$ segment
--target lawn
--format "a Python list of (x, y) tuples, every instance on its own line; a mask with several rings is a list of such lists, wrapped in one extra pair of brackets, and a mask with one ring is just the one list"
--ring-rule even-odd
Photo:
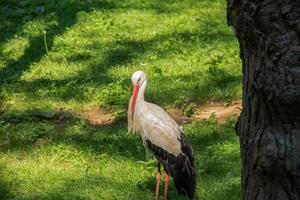
[[(149, 80), (146, 96), (147, 100), (166, 108), (176, 108), (181, 110), (213, 101), (228, 103), (241, 98), (241, 67), (237, 40), (226, 24), (226, 2), (219, 0), (168, 0), (162, 1), (130, 0), (126, 1), (108, 0), (58, 0), (46, 1), (22, 0), (0, 1), (0, 199), (154, 199), (156, 165), (154, 160), (146, 158), (141, 139), (137, 135), (127, 135), (126, 109), (132, 90), (130, 79), (132, 73), (137, 70), (142, 70), (147, 73)], [(226, 124), (219, 124), (213, 116), (210, 120), (183, 125), (184, 129), (195, 150), (198, 175), (197, 198), (212, 200), (240, 199), (240, 165), (238, 137), (234, 133), (235, 118), (230, 118)], [(93, 124), (81, 115), (84, 111), (100, 108), (114, 114), (114, 121), (109, 124)], [(170, 199), (178, 199), (173, 182), (170, 187)]]

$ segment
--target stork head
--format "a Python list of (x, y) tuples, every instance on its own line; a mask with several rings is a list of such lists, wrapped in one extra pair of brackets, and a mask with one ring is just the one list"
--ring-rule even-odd
[(134, 86), (133, 91), (132, 97), (131, 99), (130, 110), (133, 114), (135, 106), (137, 97), (139, 93), (140, 87), (147, 81), (147, 77), (145, 73), (142, 71), (137, 71), (135, 72), (134, 72), (131, 78), (133, 86)]
[(144, 82), (145, 81), (147, 80), (146, 74), (142, 71), (138, 71), (134, 72), (131, 78), (133, 86), (141, 86)]

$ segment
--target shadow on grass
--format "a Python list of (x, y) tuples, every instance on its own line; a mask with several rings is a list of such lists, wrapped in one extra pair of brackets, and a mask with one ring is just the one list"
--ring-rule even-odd
[[(39, 61), (46, 53), (43, 41), (43, 33), (39, 36), (29, 37), (29, 46), (25, 51), (23, 56), (16, 60), (7, 60), (4, 68), (0, 69), (0, 84), (1, 88), (10, 88), (12, 84), (15, 92), (25, 92), (28, 97), (34, 100), (44, 98), (38, 91), (38, 89), (46, 90), (44, 96), (57, 98), (63, 101), (67, 101), (71, 99), (82, 102), (88, 99), (90, 94), (85, 94), (86, 88), (83, 86), (88, 84), (97, 85), (107, 85), (113, 82), (112, 78), (106, 73), (109, 68), (119, 65), (134, 63), (134, 59), (141, 57), (151, 51), (156, 51), (158, 57), (166, 57), (172, 54), (180, 52), (180, 48), (191, 50), (192, 44), (197, 43), (203, 46), (222, 41), (228, 43), (235, 41), (234, 36), (217, 29), (219, 25), (218, 23), (210, 20), (201, 20), (198, 25), (202, 28), (197, 32), (176, 32), (169, 34), (156, 36), (147, 40), (130, 40), (126, 39), (114, 41), (105, 45), (109, 50), (105, 54), (103, 61), (100, 61), (87, 55), (71, 55), (66, 59), (70, 62), (75, 62), (85, 60), (94, 60), (88, 67), (86, 71), (80, 72), (77, 76), (61, 80), (39, 79), (30, 82), (19, 80), (20, 76), (34, 63)], [(61, 35), (69, 28), (76, 24), (77, 13), (82, 11), (89, 12), (96, 10), (101, 10), (111, 12), (117, 9), (147, 9), (154, 10), (158, 13), (177, 11), (172, 5), (173, 1), (160, 2), (158, 1), (133, 3), (104, 1), (71, 1), (67, 0), (59, 1), (58, 0), (47, 3), (30, 1), (22, 2), (15, 0), (8, 2), (1, 1), (0, 4), (4, 11), (0, 16), (5, 22), (0, 28), (6, 31), (0, 31), (0, 42), (8, 41), (21, 32), (27, 22), (38, 20), (50, 21), (57, 18), (57, 23), (46, 26), (48, 46), (50, 52), (52, 48), (54, 37)], [(169, 41), (176, 44), (168, 48), (158, 50), (156, 46), (165, 41)], [(122, 104), (122, 101), (115, 102), (110, 100), (110, 97), (106, 97), (105, 103), (115, 105)], [(123, 80), (122, 89), (129, 93), (129, 82)], [(102, 44), (96, 44), (86, 47), (90, 49), (97, 48)], [(40, 14), (36, 9), (43, 7), (44, 11)]]
[[(176, 53), (181, 53), (182, 48), (190, 52), (195, 43), (204, 47), (213, 43), (222, 42), (227, 44), (235, 41), (234, 36), (217, 30), (218, 24), (213, 22), (201, 21), (201, 32), (175, 32), (170, 34), (162, 35), (146, 40), (130, 40), (126, 39), (106, 44), (109, 48), (102, 61), (95, 60), (89, 65), (87, 70), (69, 79), (59, 80), (39, 79), (28, 82), (19, 80), (22, 75), (35, 62), (39, 62), (46, 54), (42, 36), (29, 36), (29, 46), (25, 51), (23, 56), (17, 60), (7, 60), (4, 68), (0, 69), (0, 88), (9, 88), (13, 85), (16, 92), (25, 92), (32, 100), (45, 98), (38, 93), (38, 89), (45, 89), (47, 98), (50, 98), (55, 95), (60, 99), (64, 101), (74, 98), (79, 102), (89, 99), (85, 94), (84, 84), (95, 84), (96, 86), (107, 85), (113, 82), (112, 78), (106, 73), (108, 68), (131, 63), (136, 64), (135, 59), (140, 58), (149, 52), (156, 52), (158, 58), (164, 58)], [(80, 150), (97, 154), (106, 154), (112, 157), (119, 157), (132, 160), (145, 160), (145, 151), (140, 138), (136, 136), (126, 135), (126, 123), (101, 126), (91, 126), (85, 120), (74, 118), (60, 120), (60, 116), (46, 116), (38, 111), (30, 110), (20, 112), (0, 113), (0, 123), (4, 123), (6, 127), (0, 126), (0, 134), (6, 134), (9, 139), (6, 145), (1, 147), (1, 151), (28, 151), (47, 146), (61, 144), (72, 145)], [(10, 1), (0, 1), (0, 6), (12, 11), (20, 9), (19, 7), (30, 6), (29, 17), (33, 20), (39, 19), (46, 20), (57, 17), (57, 24), (46, 27), (49, 51), (51, 51), (54, 37), (63, 34), (67, 29), (76, 24), (76, 16), (79, 11), (89, 12), (95, 9), (111, 11), (117, 8), (152, 9), (159, 13), (177, 11), (169, 7), (172, 1), (159, 2), (153, 1), (145, 6), (133, 5), (118, 5), (104, 1), (69, 1), (52, 1), (51, 6), (45, 4), (46, 13), (42, 14), (33, 13), (36, 7), (44, 5), (42, 0), (27, 4), (31, 1), (23, 1), (24, 6), (19, 0)], [(224, 90), (240, 82), (240, 76), (236, 76), (221, 70), (216, 73), (207, 73), (203, 76), (207, 78), (205, 85), (195, 85), (195, 89), (190, 90), (189, 95), (196, 100), (203, 100), (202, 96), (209, 96), (213, 94), (213, 89)], [(196, 154), (200, 154), (214, 144), (233, 140), (225, 134), (232, 129), (227, 128), (218, 135), (219, 130), (209, 134), (202, 134), (200, 129), (197, 133), (187, 134), (194, 147)], [(1, 44), (9, 40), (19, 33), (23, 27), (29, 20), (23, 20), (27, 13), (23, 16), (9, 16), (4, 19), (0, 18), (5, 24), (1, 26), (0, 37)], [(122, 183), (117, 183), (97, 177), (84, 180), (73, 180), (67, 181), (62, 191), (70, 191), (70, 197), (81, 198), (76, 194), (72, 196), (72, 191), (77, 190), (80, 183), (86, 182), (87, 185), (102, 186), (102, 182), (106, 184), (115, 184), (119, 187), (127, 187)], [(180, 96), (179, 92), (186, 89), (181, 87), (171, 87), (154, 92), (149, 90), (150, 100), (154, 102), (162, 102), (159, 98), (169, 96), (162, 104), (167, 104), (171, 103)], [(228, 173), (223, 170), (218, 160), (213, 160), (203, 167), (203, 163), (198, 163), (200, 174), (206, 178), (215, 172), (206, 169), (213, 169), (221, 173), (214, 178), (214, 181)], [(1, 170), (6, 168), (0, 168), (0, 195), (5, 199), (10, 198), (10, 187), (1, 177)], [(153, 191), (155, 181), (154, 177), (137, 184), (141, 190)], [(161, 75), (169, 84), (175, 79), (193, 82), (199, 77), (182, 76), (172, 77)], [(85, 55), (71, 55), (66, 59), (70, 62), (94, 59)], [(170, 41), (172, 46), (161, 49), (156, 46), (165, 41)], [(174, 184), (169, 193), (172, 199), (177, 197)], [(127, 90), (130, 82), (122, 79), (122, 89)], [(113, 102), (108, 95), (106, 101), (112, 104), (124, 105), (128, 103)], [(57, 193), (57, 199), (62, 198), (61, 193)], [(205, 90), (205, 95), (200, 93)], [(51, 92), (55, 89), (55, 94)]]
[[(193, 102), (202, 103), (216, 96), (216, 90), (222, 91), (218, 99), (224, 100), (229, 99), (235, 96), (235, 93), (231, 91), (236, 85), (240, 83), (241, 79), (241, 75), (232, 74), (220, 68), (219, 67), (218, 72), (214, 73), (207, 71), (201, 74), (183, 75), (175, 76), (171, 76), (163, 75), (157, 79), (152, 80), (151, 82), (161, 82), (162, 80), (167, 83), (171, 83), (175, 80), (180, 80), (185, 83), (190, 83), (193, 87), (189, 88), (185, 88), (180, 85), (170, 84), (166, 84), (166, 87), (162, 88), (158, 91), (157, 90), (153, 91), (152, 88), (146, 91), (146, 95), (149, 99), (150, 102), (158, 103), (163, 105), (167, 105), (174, 104), (175, 101), (180, 99), (183, 95), (189, 97), (188, 102)], [(168, 97), (162, 103), (161, 98), (163, 97)], [(203, 83), (203, 79), (205, 80), (204, 85)]]
[[(123, 156), (137, 160), (145, 160), (145, 151), (140, 138), (136, 135), (127, 134), (127, 123), (122, 121), (109, 125), (90, 125), (89, 122), (66, 111), (62, 111), (56, 112), (52, 111), (46, 112), (38, 110), (29, 110), (22, 112), (13, 112), (2, 114), (0, 118), (1, 122), (9, 125), (1, 129), (3, 138), (8, 138), (9, 141), (3, 149), (9, 150), (18, 150), (25, 149), (29, 150), (36, 147), (36, 144), (39, 139), (46, 139), (54, 144), (71, 144), (85, 151), (92, 151), (96, 153), (104, 153), (111, 155)], [(195, 152), (206, 151), (206, 148), (214, 144), (220, 144), (227, 141), (236, 141), (236, 134), (226, 134), (234, 131), (234, 120), (224, 125), (217, 124), (216, 122), (205, 121), (200, 123), (197, 127), (186, 131), (186, 135), (193, 145)]]
[(68, 111), (52, 112), (51, 111), (47, 112), (38, 110), (30, 110), (23, 112), (13, 112), (1, 114), (0, 121), (5, 124), (9, 124), (5, 127), (2, 127), (0, 136), (8, 141), (1, 146), (1, 151), (29, 151), (40, 146), (41, 143), (46, 145), (49, 143), (52, 145), (57, 145), (61, 144), (72, 145), (83, 151), (99, 154), (106, 154), (115, 157), (115, 156), (126, 157), (127, 159), (138, 160), (145, 160), (146, 158), (144, 147), (140, 138), (135, 135), (129, 135), (127, 132), (127, 124), (123, 123), (118, 123), (110, 125), (105, 125), (97, 126), (91, 125), (86, 121), (78, 116), (73, 116), (73, 113), (68, 113)]
[[(122, 160), (141, 161), (146, 159), (146, 153), (142, 144), (141, 138), (135, 135), (127, 135), (126, 130), (126, 123), (122, 122), (117, 124), (98, 126), (92, 126), (83, 120), (74, 118), (63, 121), (59, 116), (52, 118), (41, 118), (34, 114), (18, 114), (18, 116), (12, 114), (3, 119), (7, 124), (12, 125), (2, 132), (13, 132), (14, 134), (9, 135), (11, 141), (0, 151), (4, 152), (28, 152), (35, 151), (41, 148), (50, 148), (59, 145), (65, 145), (70, 146), (81, 152), (90, 153), (95, 156), (104, 154), (114, 160)], [(215, 193), (214, 197), (234, 199), (241, 194), (233, 191), (238, 190), (240, 186), (238, 182), (231, 179), (238, 177), (240, 168), (239, 155), (237, 144), (237, 137), (234, 133), (234, 120), (223, 126), (212, 121), (206, 121), (200, 123), (187, 125), (186, 130), (186, 134), (194, 149), (197, 167), (199, 188), (205, 182), (211, 182), (211, 189), (222, 186), (223, 193)], [(86, 186), (97, 188), (102, 188), (107, 185), (116, 184), (116, 187), (127, 187), (124, 182), (116, 183), (111, 180), (106, 180), (101, 177), (92, 177), (88, 175), (82, 179), (75, 179), (71, 181), (67, 180), (63, 189), (64, 193), (51, 193), (51, 195), (59, 198), (66, 194), (70, 197), (79, 197), (81, 193), (76, 190), (78, 189), (85, 190)], [(144, 191), (151, 194), (155, 189), (155, 173), (150, 177), (136, 183), (136, 186), (140, 194)], [(169, 197), (173, 199), (185, 199), (178, 197), (175, 186), (171, 182), (169, 194)], [(64, 125), (57, 128), (58, 123), (64, 123)], [(13, 120), (18, 117), (21, 120)], [(156, 167), (151, 165), (154, 171)], [(56, 121), (58, 117), (61, 121)]]
[[(98, 1), (92, 4), (82, 1), (70, 1), (66, 0), (62, 1), (51, 1), (51, 3), (46, 4), (43, 2), (28, 1), (24, 2), (13, 0), (8, 2), (1, 1), (0, 5), (2, 7), (3, 12), (0, 18), (6, 22), (1, 27), (0, 43), (6, 41), (12, 38), (21, 31), (24, 25), (31, 19), (31, 21), (37, 20), (50, 20), (57, 19), (57, 24), (48, 26), (45, 31), (47, 31), (47, 41), (49, 52), (53, 45), (53, 40), (55, 36), (60, 35), (69, 27), (73, 26), (76, 22), (76, 16), (79, 11), (84, 11), (88, 12), (94, 9), (111, 9), (115, 6), (105, 1)], [(43, 32), (41, 32), (39, 36), (33, 37), (29, 37), (29, 46), (25, 51), (22, 57), (17, 60), (8, 60), (5, 67), (0, 70), (0, 83), (8, 82), (9, 83), (15, 81), (29, 68), (32, 63), (37, 62), (46, 54), (43, 38)], [(44, 12), (40, 14), (36, 13), (39, 8), (44, 10)]]
[[(31, 81), (22, 81), (17, 79), (25, 69), (19, 68), (17, 63), (12, 64), (6, 68), (1, 72), (4, 78), (2, 83), (3, 87), (8, 87), (12, 84), (8, 80), (13, 81), (15, 91), (24, 92), (33, 100), (43, 98), (38, 90), (44, 90), (46, 98), (57, 98), (63, 101), (67, 101), (71, 99), (81, 102), (88, 100), (90, 95), (85, 88), (91, 85), (98, 86), (113, 84), (112, 78), (106, 73), (109, 68), (120, 65), (124, 65), (135, 62), (134, 60), (156, 49), (159, 44), (165, 41), (172, 41), (174, 47), (157, 50), (157, 57), (167, 57), (175, 53), (180, 53), (181, 48), (191, 48), (192, 43), (199, 40), (199, 45), (203, 44), (208, 45), (215, 42), (215, 38), (227, 39), (233, 42), (234, 40), (233, 36), (218, 32), (213, 32), (204, 34), (200, 32), (183, 32), (179, 33), (173, 33), (165, 35), (160, 35), (147, 40), (122, 40), (110, 43), (105, 45), (110, 47), (108, 52), (105, 54), (104, 59), (100, 61), (96, 60), (89, 64), (87, 70), (81, 72), (74, 77), (61, 80), (39, 79)], [(204, 96), (211, 96), (216, 88), (223, 90), (239, 83), (241, 77), (238, 75), (233, 75), (221, 69), (215, 74), (206, 73), (201, 77), (207, 79), (206, 85), (195, 85), (195, 88), (190, 90), (188, 95), (193, 100), (203, 99)], [(154, 95), (153, 91), (147, 92), (153, 102), (161, 102), (161, 99), (155, 99), (164, 96), (174, 97), (172, 98), (167, 98), (162, 103), (169, 104), (173, 102), (181, 96), (180, 91), (185, 90), (180, 85), (175, 88), (170, 87), (167, 83), (168, 87), (167, 91), (163, 89)], [(185, 82), (197, 83), (199, 76), (190, 75), (188, 76), (181, 75), (176, 77), (172, 76), (161, 75), (159, 79), (152, 82), (158, 81), (171, 82), (175, 80), (181, 80)], [(107, 105), (119, 105), (126, 106), (127, 102), (119, 100), (112, 100), (111, 96), (105, 96), (103, 100)], [(129, 78), (121, 80), (121, 86), (123, 91), (129, 95), (130, 89), (130, 83)], [(75, 63), (79, 56), (71, 55), (68, 60)], [(24, 59), (16, 62), (31, 61), (33, 58), (25, 59), (30, 53), (29, 51), (28, 55), (24, 55)], [(32, 49), (39, 49), (37, 42), (37, 46), (32, 46)], [(178, 91), (177, 95), (174, 95), (174, 91)], [(180, 49), (176, 46), (180, 44)], [(174, 42), (174, 38), (178, 43)], [(17, 67), (16, 71), (13, 67)]]
[(11, 189), (10, 191), (11, 186), (5, 179), (3, 175), (5, 170), (6, 170), (6, 166), (4, 166), (1, 162), (0, 164), (0, 200), (5, 200), (9, 199), (13, 197), (11, 193)]
[[(76, 14), (81, 11), (89, 12), (95, 10), (105, 10), (112, 11), (117, 8), (132, 9), (151, 9), (155, 10), (159, 13), (172, 11), (169, 7), (168, 2), (153, 2), (145, 5), (139, 6), (135, 4), (124, 5), (106, 1), (70, 1), (66, 0), (62, 1), (53, 1), (50, 3), (29, 1), (23, 2), (13, 0), (8, 2), (4, 1), (0, 1), (0, 6), (2, 9), (2, 13), (0, 16), (0, 20), (5, 22), (0, 28), (0, 44), (11, 39), (21, 33), (22, 29), (27, 22), (38, 20), (50, 21), (57, 18), (57, 24), (46, 27), (47, 35), (47, 43), (50, 52), (53, 45), (53, 40), (55, 36), (61, 35), (70, 27), (76, 23)], [(29, 68), (32, 63), (37, 62), (46, 54), (43, 38), (43, 34), (42, 30), (39, 36), (29, 37), (29, 46), (25, 51), (23, 56), (17, 60), (8, 60), (5, 67), (0, 72), (1, 83), (6, 82), (12, 82), (17, 79)], [(130, 52), (129, 47), (135, 48), (137, 46), (133, 45), (126, 45), (120, 49), (111, 53), (108, 59), (111, 65), (122, 63), (126, 60), (128, 60), (128, 52)], [(207, 40), (210, 38), (214, 38), (221, 35), (211, 35), (207, 32), (201, 36)], [(183, 35), (181, 36), (184, 38), (192, 35)], [(148, 45), (150, 41), (142, 45)]]
[[(1, 130), (3, 136), (8, 138), (9, 141), (3, 149), (8, 150), (27, 150), (37, 147), (37, 142), (41, 139), (45, 139), (54, 144), (71, 144), (85, 151), (92, 151), (96, 153), (105, 153), (109, 155), (123, 156), (137, 160), (145, 160), (145, 151), (141, 140), (138, 136), (127, 133), (127, 123), (123, 120), (110, 125), (97, 125), (99, 126), (90, 125), (89, 122), (67, 111), (55, 111), (28, 110), (23, 112), (5, 112), (1, 114), (0, 121), (8, 126), (3, 126)], [(197, 129), (187, 130), (187, 136), (193, 145), (196, 152), (200, 152), (205, 150), (206, 146), (235, 138), (235, 135), (228, 136), (225, 132), (232, 132), (234, 127), (232, 122), (228, 125), (210, 124), (210, 121), (199, 124)]]

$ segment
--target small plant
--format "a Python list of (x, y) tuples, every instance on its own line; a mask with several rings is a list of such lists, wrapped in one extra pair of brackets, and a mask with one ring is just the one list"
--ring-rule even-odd
[(192, 104), (187, 105), (185, 109), (184, 110), (184, 115), (188, 116), (189, 117), (190, 117), (195, 113), (197, 105), (194, 103), (190, 103)]
[(217, 117), (215, 112), (212, 112), (208, 120), (209, 124), (215, 125), (218, 124)]
[(174, 102), (174, 106), (177, 108), (179, 108), (186, 107), (188, 102), (188, 100), (185, 96), (181, 96), (179, 99)]
[(47, 33), (44, 29), (43, 33), (44, 43), (47, 54), (49, 53), (48, 49), (47, 40), (47, 36), (46, 38)]
[(115, 114), (115, 123), (119, 123), (126, 122), (127, 120), (127, 112), (123, 110), (118, 110), (120, 111), (116, 111)]
[(221, 62), (222, 62), (223, 58), (223, 56), (218, 55), (216, 56), (212, 56), (212, 58), (207, 63), (209, 66), (208, 72), (212, 74), (214, 74), (218, 73), (219, 69), (218, 67)]

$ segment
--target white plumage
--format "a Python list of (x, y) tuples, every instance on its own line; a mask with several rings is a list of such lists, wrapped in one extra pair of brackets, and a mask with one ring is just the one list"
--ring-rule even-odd
[[(159, 184), (160, 178), (160, 164), (162, 164), (166, 172), (166, 182), (170, 174), (174, 178), (175, 184), (179, 194), (187, 194), (191, 198), (194, 196), (196, 183), (196, 179), (195, 165), (192, 147), (186, 139), (180, 126), (160, 107), (154, 104), (146, 102), (144, 99), (144, 94), (147, 84), (147, 78), (145, 73), (141, 71), (137, 71), (132, 76), (132, 82), (134, 86), (133, 94), (130, 100), (128, 111), (128, 131), (132, 133), (139, 133), (143, 140), (145, 147), (152, 151), (159, 162), (158, 165), (158, 169), (157, 178), (159, 176), (159, 180), (157, 179), (157, 184)], [(168, 184), (165, 188), (165, 198), (166, 200)], [(158, 199), (158, 187), (156, 187), (156, 199)]]

